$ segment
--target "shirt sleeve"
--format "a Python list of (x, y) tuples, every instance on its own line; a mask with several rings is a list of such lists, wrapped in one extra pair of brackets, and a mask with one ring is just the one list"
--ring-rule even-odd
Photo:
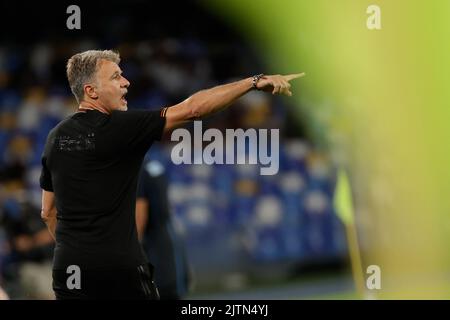
[(48, 135), (46, 141), (43, 152), (41, 158), (41, 166), (42, 164), (41, 172), (39, 180), (40, 187), (46, 191), (52, 192), (54, 191), (53, 187), (52, 178), (51, 172), (49, 168), (49, 163), (48, 158), (53, 145), (54, 138), (54, 134), (53, 130), (51, 130)]
[(146, 185), (147, 175), (148, 175), (144, 168), (141, 168), (141, 170), (139, 176), (139, 180), (137, 190), (137, 198), (145, 198), (146, 196)]
[(39, 183), (40, 181), (40, 187), (45, 190), (48, 191), (53, 192), (53, 188), (51, 174), (49, 168), (48, 170), (47, 162), (47, 158), (44, 154), (42, 157), (42, 168)]
[(150, 147), (155, 140), (160, 140), (162, 136), (166, 120), (160, 111), (131, 110), (129, 111), (114, 111), (112, 114), (113, 125), (117, 128), (118, 138), (120, 140), (124, 143), (127, 148), (136, 150), (145, 153)]

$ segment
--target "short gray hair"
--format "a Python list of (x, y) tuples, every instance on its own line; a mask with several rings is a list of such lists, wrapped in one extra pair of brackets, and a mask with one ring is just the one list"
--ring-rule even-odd
[(68, 60), (66, 68), (68, 81), (72, 92), (77, 100), (78, 103), (84, 99), (84, 85), (92, 81), (98, 68), (100, 59), (104, 59), (119, 64), (120, 60), (120, 56), (119, 53), (109, 50), (88, 50), (74, 55)]

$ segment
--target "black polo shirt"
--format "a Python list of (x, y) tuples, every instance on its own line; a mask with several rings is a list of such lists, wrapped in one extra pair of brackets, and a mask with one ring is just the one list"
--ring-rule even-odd
[(43, 166), (40, 181), (41, 188), (55, 193), (57, 214), (56, 243), (54, 254), (54, 270), (64, 270), (70, 265), (77, 265), (82, 269), (109, 269), (132, 268), (147, 262), (138, 241), (135, 220), (135, 211), (136, 191), (139, 171), (145, 154), (155, 140), (160, 140), (165, 124), (165, 118), (161, 117), (159, 111), (114, 111), (109, 115), (93, 110), (74, 114), (61, 122), (49, 133), (41, 161)]

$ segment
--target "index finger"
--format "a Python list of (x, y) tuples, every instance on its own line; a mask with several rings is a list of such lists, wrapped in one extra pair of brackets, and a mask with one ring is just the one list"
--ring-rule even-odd
[(299, 78), (305, 76), (305, 72), (300, 73), (287, 75), (284, 76), (285, 80), (290, 81), (294, 79)]

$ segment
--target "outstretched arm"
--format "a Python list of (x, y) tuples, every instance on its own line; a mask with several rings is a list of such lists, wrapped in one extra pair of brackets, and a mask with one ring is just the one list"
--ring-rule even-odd
[[(166, 112), (166, 121), (165, 132), (179, 126), (191, 120), (197, 119), (217, 112), (226, 108), (236, 100), (254, 88), (253, 85), (254, 82), (252, 77), (227, 84), (214, 87), (210, 89), (201, 90), (179, 104), (169, 107)], [(263, 91), (270, 92), (273, 94), (283, 94), (291, 96), (290, 85), (289, 81), (304, 76), (304, 72), (299, 74), (284, 75), (272, 75), (262, 76), (256, 83), (256, 88)]]

